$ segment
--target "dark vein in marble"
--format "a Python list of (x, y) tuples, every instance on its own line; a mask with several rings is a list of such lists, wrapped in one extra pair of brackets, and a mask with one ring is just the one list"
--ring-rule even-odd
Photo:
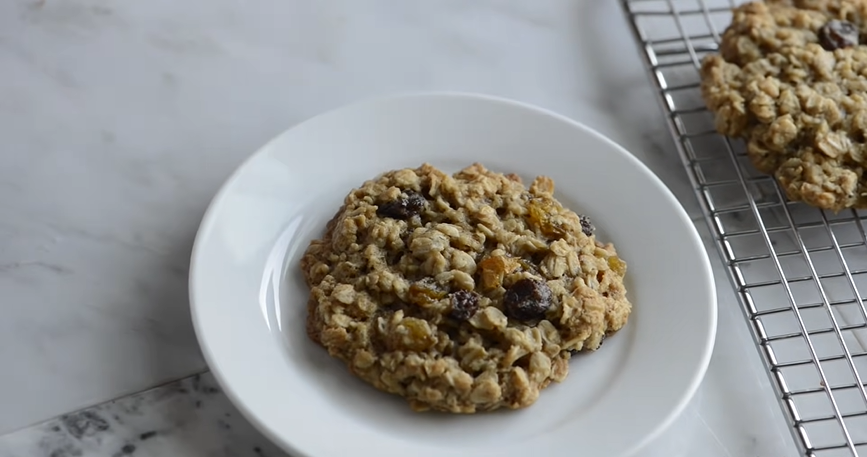
[(201, 373), (154, 388), (58, 417), (39, 424), (0, 436), (0, 457), (123, 457), (127, 456), (152, 457), (171, 455), (190, 457), (233, 457), (237, 456), (268, 457), (286, 456), (278, 448), (263, 437), (243, 418), (226, 397), (210, 373)]

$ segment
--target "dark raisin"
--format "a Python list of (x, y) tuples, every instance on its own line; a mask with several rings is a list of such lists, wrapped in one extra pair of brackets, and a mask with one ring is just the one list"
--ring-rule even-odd
[(420, 213), (426, 204), (426, 199), (421, 195), (415, 192), (407, 191), (404, 196), (378, 206), (377, 211), (378, 215), (395, 219), (406, 220)]
[(854, 46), (859, 43), (859, 31), (857, 26), (849, 22), (834, 19), (828, 22), (819, 30), (818, 34), (819, 42), (824, 49), (831, 51), (842, 48)]
[(450, 315), (457, 320), (464, 321), (472, 317), (478, 309), (479, 296), (476, 293), (464, 290), (455, 291), (451, 296), (451, 303), (452, 307)]
[(588, 216), (581, 215), (579, 216), (581, 228), (583, 233), (588, 237), (592, 235), (595, 230), (595, 228), (592, 224)]
[(542, 317), (551, 305), (552, 297), (552, 292), (548, 286), (544, 281), (533, 279), (521, 279), (511, 286), (506, 292), (503, 299), (503, 303), (506, 311), (509, 316), (515, 319), (525, 321), (537, 319)]

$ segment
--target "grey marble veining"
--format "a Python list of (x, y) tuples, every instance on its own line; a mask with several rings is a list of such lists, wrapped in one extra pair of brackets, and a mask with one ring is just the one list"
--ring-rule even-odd
[(175, 456), (204, 457), (260, 457), (285, 455), (257, 433), (228, 401), (208, 372), (114, 401), (64, 415), (22, 430), (0, 437), (0, 457), (119, 457), (126, 456), (149, 457)]

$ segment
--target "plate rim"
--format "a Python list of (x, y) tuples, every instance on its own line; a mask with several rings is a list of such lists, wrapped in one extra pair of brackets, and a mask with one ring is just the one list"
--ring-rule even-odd
[(206, 341), (201, 321), (201, 309), (204, 305), (197, 300), (195, 283), (199, 273), (199, 261), (206, 233), (213, 229), (220, 204), (233, 186), (254, 162), (268, 152), (272, 146), (296, 129), (315, 120), (338, 112), (400, 99), (427, 98), (456, 98), (498, 103), (548, 116), (578, 129), (615, 149), (659, 187), (660, 191), (673, 203), (674, 210), (687, 228), (690, 242), (699, 254), (706, 291), (706, 301), (709, 312), (709, 330), (704, 341), (704, 349), (687, 388), (677, 404), (673, 405), (668, 415), (640, 440), (625, 449), (621, 457), (629, 457), (644, 449), (666, 431), (681, 415), (695, 396), (704, 380), (710, 364), (715, 346), (718, 327), (718, 301), (715, 278), (708, 251), (694, 223), (674, 193), (651, 169), (627, 149), (615, 141), (583, 123), (562, 114), (540, 106), (500, 96), (477, 92), (453, 91), (407, 91), (363, 98), (326, 110), (293, 124), (276, 134), (241, 161), (221, 184), (208, 203), (196, 232), (190, 256), (190, 265), (188, 277), (188, 295), (193, 328), (203, 357), (211, 373), (235, 408), (265, 437), (295, 457), (325, 457), (309, 455), (278, 434), (249, 408), (227, 379), (227, 375), (218, 369), (212, 347)]

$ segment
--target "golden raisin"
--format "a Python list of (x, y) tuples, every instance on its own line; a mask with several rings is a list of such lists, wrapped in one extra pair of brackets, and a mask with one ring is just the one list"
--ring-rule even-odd
[(422, 281), (411, 284), (408, 293), (410, 302), (414, 304), (422, 306), (434, 303), (446, 296), (446, 292), (438, 288), (436, 284), (432, 281)]
[(402, 321), (400, 325), (406, 332), (400, 332), (398, 344), (399, 349), (414, 351), (424, 351), (435, 345), (436, 341), (425, 322), (414, 318), (407, 318)]
[(501, 285), (505, 275), (514, 271), (518, 268), (519, 262), (514, 259), (495, 255), (484, 259), (478, 264), (477, 268), (480, 272), (481, 280), (483, 288), (488, 289), (494, 289)]
[(627, 266), (625, 262), (616, 256), (608, 257), (608, 264), (610, 269), (616, 273), (621, 276), (625, 276)]
[(552, 220), (557, 211), (557, 208), (553, 201), (548, 199), (534, 199), (529, 201), (527, 206), (529, 219), (530, 224), (539, 229), (544, 235), (554, 237), (563, 237), (567, 232), (564, 228)]

